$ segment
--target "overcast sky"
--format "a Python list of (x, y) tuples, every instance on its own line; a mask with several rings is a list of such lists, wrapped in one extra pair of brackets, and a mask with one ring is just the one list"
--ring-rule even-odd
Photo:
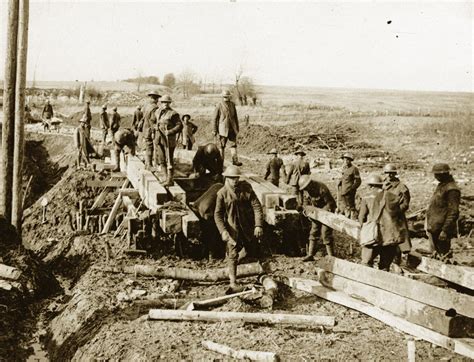
[[(28, 79), (45, 80), (117, 80), (142, 75), (156, 75), (162, 78), (164, 73), (192, 70), (206, 81), (231, 82), (239, 67), (259, 84), (330, 87), (465, 91), (473, 91), (473, 29), (474, 15), (471, 2), (379, 2), (256, 2), (185, 2), (49, 1), (31, 1), (28, 65)], [(6, 35), (7, 0), (0, 0), (1, 28), (0, 75), (3, 79)]]

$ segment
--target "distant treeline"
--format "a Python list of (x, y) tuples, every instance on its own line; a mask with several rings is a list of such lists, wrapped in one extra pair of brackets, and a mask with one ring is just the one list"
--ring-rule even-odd
[(161, 84), (159, 78), (155, 76), (146, 76), (144, 77), (140, 77), (125, 79), (124, 81), (126, 82), (133, 83), (152, 84), (159, 85)]

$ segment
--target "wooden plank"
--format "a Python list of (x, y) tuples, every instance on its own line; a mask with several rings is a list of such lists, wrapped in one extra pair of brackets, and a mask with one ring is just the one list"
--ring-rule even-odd
[(288, 225), (288, 224), (293, 225), (296, 223), (299, 223), (300, 214), (295, 210), (283, 210), (267, 209), (265, 213), (265, 220), (267, 224), (275, 226)]
[(268, 196), (270, 201), (271, 200), (276, 200), (272, 202), (271, 203), (269, 207), (273, 207), (276, 205), (274, 204), (279, 204), (279, 194), (271, 191), (266, 188), (266, 187), (251, 179), (242, 176), (242, 180), (244, 180), (248, 182), (251, 186), (257, 197), (263, 207), (267, 207), (267, 203), (266, 202)]
[(183, 213), (178, 211), (164, 210), (161, 213), (160, 222), (160, 226), (163, 231), (168, 234), (176, 234), (182, 231), (182, 221)]
[(136, 217), (138, 213), (138, 209), (134, 206), (134, 203), (129, 196), (123, 196), (122, 194), (122, 199), (123, 203), (127, 209), (128, 215), (129, 216), (131, 216)]
[(335, 318), (331, 316), (301, 315), (297, 314), (282, 314), (260, 313), (229, 312), (207, 311), (163, 310), (165, 309), (151, 309), (147, 317), (151, 320), (166, 320), (189, 321), (212, 321), (216, 322), (233, 321), (262, 324), (292, 324), (308, 326), (335, 326)]
[(206, 340), (201, 342), (202, 346), (207, 349), (211, 351), (219, 353), (223, 355), (228, 356), (234, 359), (243, 360), (257, 361), (264, 362), (276, 362), (280, 360), (279, 356), (272, 352), (268, 352), (256, 351), (241, 349), (237, 350), (225, 345)]
[(326, 257), (319, 262), (319, 266), (323, 269), (337, 275), (379, 288), (425, 304), (445, 310), (453, 309), (459, 314), (469, 317), (474, 318), (474, 297), (466, 294), (459, 293), (453, 290), (445, 289), (434, 286), (395, 274), (375, 269), (333, 257)]
[(465, 287), (474, 290), (474, 268), (465, 266), (453, 265), (449, 265), (437, 260), (422, 256), (410, 255), (408, 257), (408, 262), (410, 266), (414, 266), (418, 270), (451, 282)]
[[(109, 232), (117, 214), (122, 202), (122, 198), (119, 193), (117, 197), (115, 202), (104, 226), (101, 232), (101, 234), (105, 234)], [(126, 188), (129, 184), (129, 180), (125, 180), (122, 185), (122, 188)]]
[(95, 200), (94, 203), (90, 209), (90, 211), (93, 211), (101, 207), (103, 204), (106, 198), (109, 191), (109, 188), (105, 186), (99, 195)]
[(200, 220), (192, 210), (188, 210), (187, 214), (182, 217), (182, 231), (185, 236), (189, 239), (194, 238), (198, 238), (200, 235), (201, 230), (200, 225)]
[(346, 234), (358, 240), (360, 232), (360, 225), (357, 221), (349, 219), (344, 216), (340, 214), (335, 214), (322, 209), (311, 206), (304, 206), (306, 216), (312, 219), (320, 222), (326, 225), (335, 230)]
[(266, 188), (270, 191), (275, 193), (286, 194), (286, 191), (276, 186), (262, 177), (257, 175), (251, 174), (245, 174), (246, 177), (258, 183)]
[(280, 195), (280, 206), (288, 210), (296, 210), (297, 206), (297, 199), (295, 195), (291, 195), (285, 194), (284, 195)]
[(452, 351), (466, 357), (474, 358), (474, 347), (472, 339), (459, 339), (448, 337), (424, 327), (412, 323), (370, 304), (353, 298), (341, 292), (331, 290), (316, 281), (299, 278), (285, 278), (280, 281), (293, 288), (317, 295), (322, 298), (358, 311), (374, 318), (398, 330)]
[(173, 201), (180, 202), (184, 204), (186, 204), (186, 193), (183, 189), (182, 187), (177, 184), (167, 187), (168, 191), (170, 194)]
[(195, 155), (196, 151), (194, 150), (175, 149), (174, 154), (174, 160), (178, 163), (188, 164), (192, 164), (193, 159)]
[(94, 188), (111, 187), (115, 187), (117, 188), (122, 186), (123, 182), (123, 180), (117, 179), (115, 180), (87, 180), (86, 182), (86, 186), (89, 187)]
[(0, 264), (0, 278), (2, 278), (12, 280), (18, 280), (21, 275), (21, 271), (19, 269), (4, 264)]
[(127, 189), (123, 189), (119, 190), (120, 195), (122, 196), (126, 196), (130, 198), (135, 198), (133, 199), (140, 197), (138, 190), (137, 190), (133, 188), (125, 188)]
[(474, 337), (474, 319), (458, 315), (448, 316), (445, 310), (433, 307), (417, 301), (409, 299), (399, 295), (349, 279), (333, 274), (322, 269), (317, 269), (317, 271), (320, 283), (327, 287), (343, 292), (348, 295), (357, 299), (362, 300), (382, 309), (401, 317), (411, 322), (425, 327), (451, 337)]

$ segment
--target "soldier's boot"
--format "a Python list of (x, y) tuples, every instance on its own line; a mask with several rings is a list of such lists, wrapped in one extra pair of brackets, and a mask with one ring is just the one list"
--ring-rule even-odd
[(332, 242), (328, 244), (326, 244), (326, 250), (327, 256), (334, 256), (334, 249), (333, 242)]
[(152, 167), (152, 154), (151, 152), (147, 150), (145, 153), (145, 168), (146, 170), (150, 170)]
[(224, 163), (225, 155), (225, 148), (223, 147), (219, 147), (220, 154), (222, 159), (223, 164)]
[(316, 240), (312, 239), (310, 239), (307, 251), (307, 255), (302, 259), (304, 263), (305, 262), (310, 261), (314, 261), (314, 258), (316, 246)]
[(164, 184), (165, 187), (173, 186), (174, 183), (173, 178), (174, 174), (174, 170), (172, 169), (168, 169), (167, 172), (167, 176), (166, 180)]
[(235, 293), (243, 290), (243, 289), (237, 282), (237, 260), (230, 260), (228, 261), (228, 265), (229, 281), (230, 293)]
[(237, 149), (234, 147), (232, 147), (231, 150), (232, 160), (232, 164), (236, 166), (242, 166), (242, 163), (238, 160)]

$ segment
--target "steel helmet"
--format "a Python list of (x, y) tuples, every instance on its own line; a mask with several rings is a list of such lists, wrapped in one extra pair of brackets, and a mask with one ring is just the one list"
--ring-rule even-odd
[(449, 173), (450, 172), (450, 168), (448, 164), (444, 163), (436, 163), (432, 168), (432, 172), (435, 174)]
[(155, 91), (150, 91), (148, 94), (148, 96), (152, 97), (156, 97), (160, 98), (162, 96)]
[(389, 163), (384, 166), (384, 173), (397, 173), (398, 171), (396, 166), (392, 163)]
[(278, 154), (278, 152), (276, 148), (272, 148), (268, 153), (269, 154)]
[(192, 117), (188, 114), (184, 114), (182, 117), (183, 122), (185, 119), (190, 120), (191, 118)]
[(229, 166), (228, 166), (223, 174), (223, 176), (227, 177), (236, 178), (240, 177), (241, 175), (240, 169), (236, 166), (235, 165), (231, 165)]
[(352, 160), (354, 160), (354, 156), (350, 153), (345, 153), (340, 157), (344, 159), (345, 158)]
[(383, 180), (381, 176), (379, 175), (374, 174), (374, 175), (369, 176), (368, 181), (367, 179), (367, 184), (370, 185), (383, 185)]
[(231, 92), (228, 90), (224, 90), (222, 93), (222, 97), (231, 97)]
[(218, 152), (218, 150), (217, 146), (213, 143), (208, 143), (204, 148), (204, 152), (206, 155), (210, 155), (214, 153)]
[(171, 97), (169, 95), (165, 95), (161, 97), (160, 102), (163, 103), (171, 103), (172, 101)]
[(137, 110), (141, 110), (141, 106), (139, 104), (137, 107)]
[(113, 107), (113, 111), (117, 111), (117, 107)]
[(300, 190), (304, 190), (310, 183), (311, 181), (311, 177), (308, 175), (301, 175), (298, 181), (298, 185)]
[(104, 104), (102, 107), (102, 109), (107, 109), (107, 105)]

